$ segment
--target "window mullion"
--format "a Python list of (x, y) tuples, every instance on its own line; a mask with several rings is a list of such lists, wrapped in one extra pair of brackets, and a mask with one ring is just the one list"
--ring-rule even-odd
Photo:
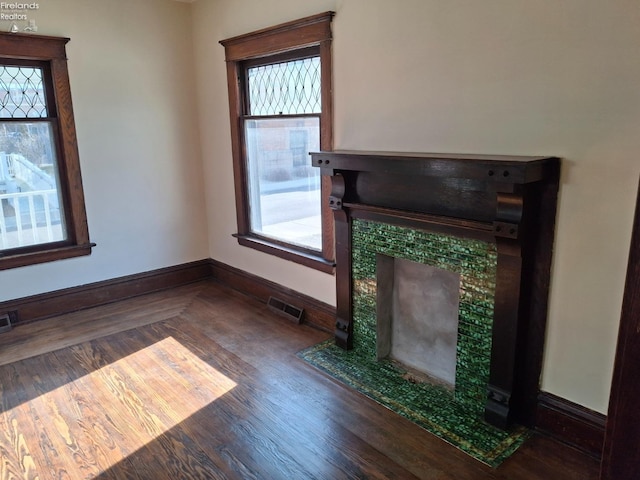
[(289, 118), (293, 119), (298, 118), (302, 118), (315, 117), (319, 119), (321, 118), (321, 113), (307, 113), (305, 114), (293, 114), (271, 115), (246, 115), (242, 117), (245, 120), (249, 120), (272, 119), (280, 119)]

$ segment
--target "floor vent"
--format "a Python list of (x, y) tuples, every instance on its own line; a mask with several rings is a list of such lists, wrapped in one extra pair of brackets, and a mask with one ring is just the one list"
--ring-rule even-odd
[(293, 306), (288, 304), (283, 301), (273, 297), (269, 297), (267, 304), (270, 309), (271, 310), (299, 324), (301, 322), (304, 311), (303, 309)]
[(6, 314), (0, 315), (0, 333), (9, 332), (12, 328), (11, 318), (9, 314), (8, 313)]

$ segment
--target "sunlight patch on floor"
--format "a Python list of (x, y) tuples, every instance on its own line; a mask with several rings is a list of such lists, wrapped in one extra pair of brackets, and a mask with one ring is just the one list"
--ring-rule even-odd
[[(63, 465), (67, 478), (90, 478), (105, 471), (184, 421), (234, 388), (238, 384), (208, 364), (172, 337), (167, 338), (91, 372), (86, 375), (26, 402), (5, 413), (10, 419), (29, 418), (19, 414), (18, 409), (24, 413), (48, 419), (38, 426), (25, 426), (21, 429), (18, 421), (17, 429), (27, 432), (24, 436), (41, 477), (52, 474), (57, 468), (42, 461), (53, 454), (57, 466)], [(95, 360), (85, 343), (73, 348), (79, 364)]]

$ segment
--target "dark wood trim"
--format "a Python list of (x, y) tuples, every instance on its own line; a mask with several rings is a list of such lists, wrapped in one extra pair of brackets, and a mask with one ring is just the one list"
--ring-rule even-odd
[(243, 133), (240, 127), (242, 107), (241, 101), (240, 78), (240, 68), (238, 62), (227, 62), (227, 75), (230, 121), (230, 127), (232, 150), (236, 215), (238, 231), (243, 234), (249, 232), (250, 227), (248, 211), (245, 207), (245, 200), (248, 196), (247, 185), (245, 180), (247, 177), (246, 166), (243, 160), (244, 155), (242, 145), (244, 145)]
[(353, 300), (352, 296), (353, 284), (351, 256), (352, 234), (352, 219), (344, 209), (335, 209), (334, 214), (336, 241), (337, 265), (341, 274), (336, 274), (336, 286), (337, 304), (335, 324), (335, 340), (337, 345), (345, 349), (353, 349)]
[(330, 24), (335, 12), (330, 11), (278, 25), (220, 41), (225, 48), (227, 62), (231, 62), (264, 56), (312, 45), (316, 45), (323, 41), (331, 39), (331, 33)]
[(419, 229), (424, 228), (432, 231), (490, 242), (494, 240), (494, 227), (492, 223), (482, 222), (439, 215), (431, 215), (423, 213), (405, 211), (355, 203), (346, 202), (342, 205), (349, 209), (351, 217)]
[(294, 306), (304, 309), (303, 323), (328, 332), (333, 331), (335, 322), (336, 311), (334, 307), (318, 300), (273, 282), (215, 260), (210, 259), (209, 263), (213, 279), (239, 292), (266, 304), (271, 295)]
[(601, 480), (613, 480), (627, 478), (636, 478), (640, 469), (640, 297), (640, 186), (639, 184), (635, 213), (621, 317), (610, 397), (601, 475)]
[(25, 323), (84, 309), (170, 288), (208, 278), (210, 274), (209, 260), (201, 260), (194, 262), (89, 284), (7, 301), (0, 303), (0, 312), (15, 312), (16, 323)]
[(488, 397), (485, 408), (485, 419), (490, 423), (505, 429), (510, 425), (513, 416), (511, 396), (518, 382), (523, 380), (516, 377), (515, 355), (519, 331), (519, 311), (521, 296), (522, 258), (522, 250), (520, 242), (511, 239), (496, 237), (497, 253), (497, 265), (494, 313), (492, 331), (491, 367), (487, 389)]
[[(526, 240), (523, 245), (523, 271), (528, 273), (522, 277), (522, 294), (520, 316), (523, 320), (519, 333), (516, 351), (516, 368), (518, 380), (513, 393), (515, 406), (514, 415), (518, 422), (531, 428), (535, 423), (543, 361), (551, 274), (557, 203), (560, 175), (560, 162), (545, 164), (544, 174), (549, 180), (533, 185), (527, 192), (526, 203), (531, 207), (523, 212), (522, 235)], [(528, 230), (534, 230), (535, 234), (531, 235)]]
[(543, 392), (538, 397), (537, 420), (536, 429), (564, 443), (579, 449), (595, 458), (601, 457), (605, 433), (605, 415), (594, 411), (549, 393)]
[[(245, 71), (251, 68), (270, 65), (276, 63), (283, 63), (294, 60), (299, 60), (312, 58), (320, 55), (320, 48), (317, 44), (312, 46), (306, 47), (264, 57), (254, 58), (242, 61), (242, 66)], [(245, 91), (244, 100), (245, 104), (243, 110), (247, 119), (260, 118), (282, 118), (279, 114), (265, 115), (258, 115), (254, 116), (250, 114), (248, 106), (248, 96)], [(309, 114), (288, 114), (284, 115), (289, 118), (302, 117), (308, 116)]]
[[(45, 250), (30, 251), (27, 253), (20, 252), (15, 254), (4, 254), (0, 253), (0, 270), (2, 270), (43, 263), (64, 259), (87, 255), (91, 254), (91, 249), (96, 245), (93, 243), (83, 245), (65, 245), (53, 248), (45, 244), (48, 248)], [(39, 248), (43, 247), (40, 244)]]
[(88, 226), (83, 189), (79, 154), (70, 86), (70, 82), (66, 59), (54, 59), (51, 63), (51, 69), (53, 84), (53, 94), (56, 99), (56, 105), (58, 118), (57, 131), (60, 141), (56, 142), (59, 150), (58, 165), (62, 191), (65, 196), (65, 212), (68, 234), (71, 241), (78, 245), (85, 245), (90, 243)]
[(235, 234), (234, 236), (238, 239), (238, 243), (243, 246), (249, 247), (293, 262), (299, 264), (327, 273), (334, 273), (335, 269), (335, 263), (326, 260), (322, 257), (305, 251), (297, 250), (278, 243), (272, 242), (262, 238), (250, 235), (243, 235)]
[(34, 60), (66, 59), (65, 45), (71, 39), (64, 37), (59, 37), (16, 33), (2, 32), (0, 35), (0, 56), (4, 58), (29, 59)]
[[(534, 183), (542, 180), (545, 176), (548, 163), (556, 157), (464, 154), (415, 153), (411, 152), (383, 152), (339, 150), (327, 152), (312, 152), (313, 164), (323, 169), (325, 174), (332, 175), (334, 170), (340, 170), (378, 173), (383, 175), (392, 174), (413, 174), (408, 172), (419, 172), (420, 176), (452, 178), (463, 178), (467, 180), (489, 181), (494, 184), (502, 184), (509, 185)], [(389, 162), (394, 166), (390, 168)]]
[(321, 271), (330, 272), (335, 257), (333, 217), (326, 201), (330, 190), (330, 180), (324, 177), (321, 184), (322, 246), (321, 256), (324, 261), (316, 261), (303, 253), (299, 254), (296, 248), (280, 248), (273, 242), (258, 240), (251, 230), (249, 209), (250, 205), (243, 122), (247, 119), (244, 95), (246, 90), (244, 74), (247, 66), (255, 62), (270, 63), (298, 53), (303, 57), (308, 54), (311, 46), (320, 57), (321, 67), (321, 83), (320, 146), (322, 150), (333, 150), (333, 101), (331, 45), (332, 38), (331, 23), (334, 12), (325, 12), (319, 14), (220, 41), (225, 49), (225, 58), (227, 65), (227, 76), (235, 194), (236, 217), (238, 228), (236, 237), (241, 245), (280, 257)]
[(101, 305), (210, 278), (222, 283), (238, 292), (254, 298), (266, 304), (270, 295), (305, 310), (303, 322), (325, 331), (332, 331), (334, 327), (335, 308), (327, 304), (283, 286), (212, 259), (202, 260), (131, 275), (12, 300), (0, 302), (0, 313), (12, 312), (12, 324), (22, 324)]
[[(321, 107), (320, 128), (320, 148), (324, 151), (332, 151), (334, 146), (333, 143), (333, 74), (331, 46), (331, 38), (320, 41), (321, 73), (321, 99), (322, 103)], [(322, 237), (322, 253), (325, 260), (330, 261), (335, 260), (335, 230), (333, 212), (326, 200), (328, 199), (331, 191), (331, 177), (321, 176), (321, 185), (322, 189), (321, 194), (322, 203), (321, 207)]]

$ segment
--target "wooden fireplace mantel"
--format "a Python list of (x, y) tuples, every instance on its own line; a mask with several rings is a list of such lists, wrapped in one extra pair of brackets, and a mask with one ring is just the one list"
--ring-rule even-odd
[(312, 164), (333, 180), (329, 203), (335, 218), (337, 307), (335, 338), (337, 345), (349, 350), (353, 345), (351, 248), (351, 220), (358, 218), (494, 242), (497, 250), (497, 268), (490, 371), (484, 419), (505, 429), (512, 421), (533, 426), (542, 361), (560, 166), (560, 160), (555, 157), (506, 156), (346, 151), (311, 153)]

